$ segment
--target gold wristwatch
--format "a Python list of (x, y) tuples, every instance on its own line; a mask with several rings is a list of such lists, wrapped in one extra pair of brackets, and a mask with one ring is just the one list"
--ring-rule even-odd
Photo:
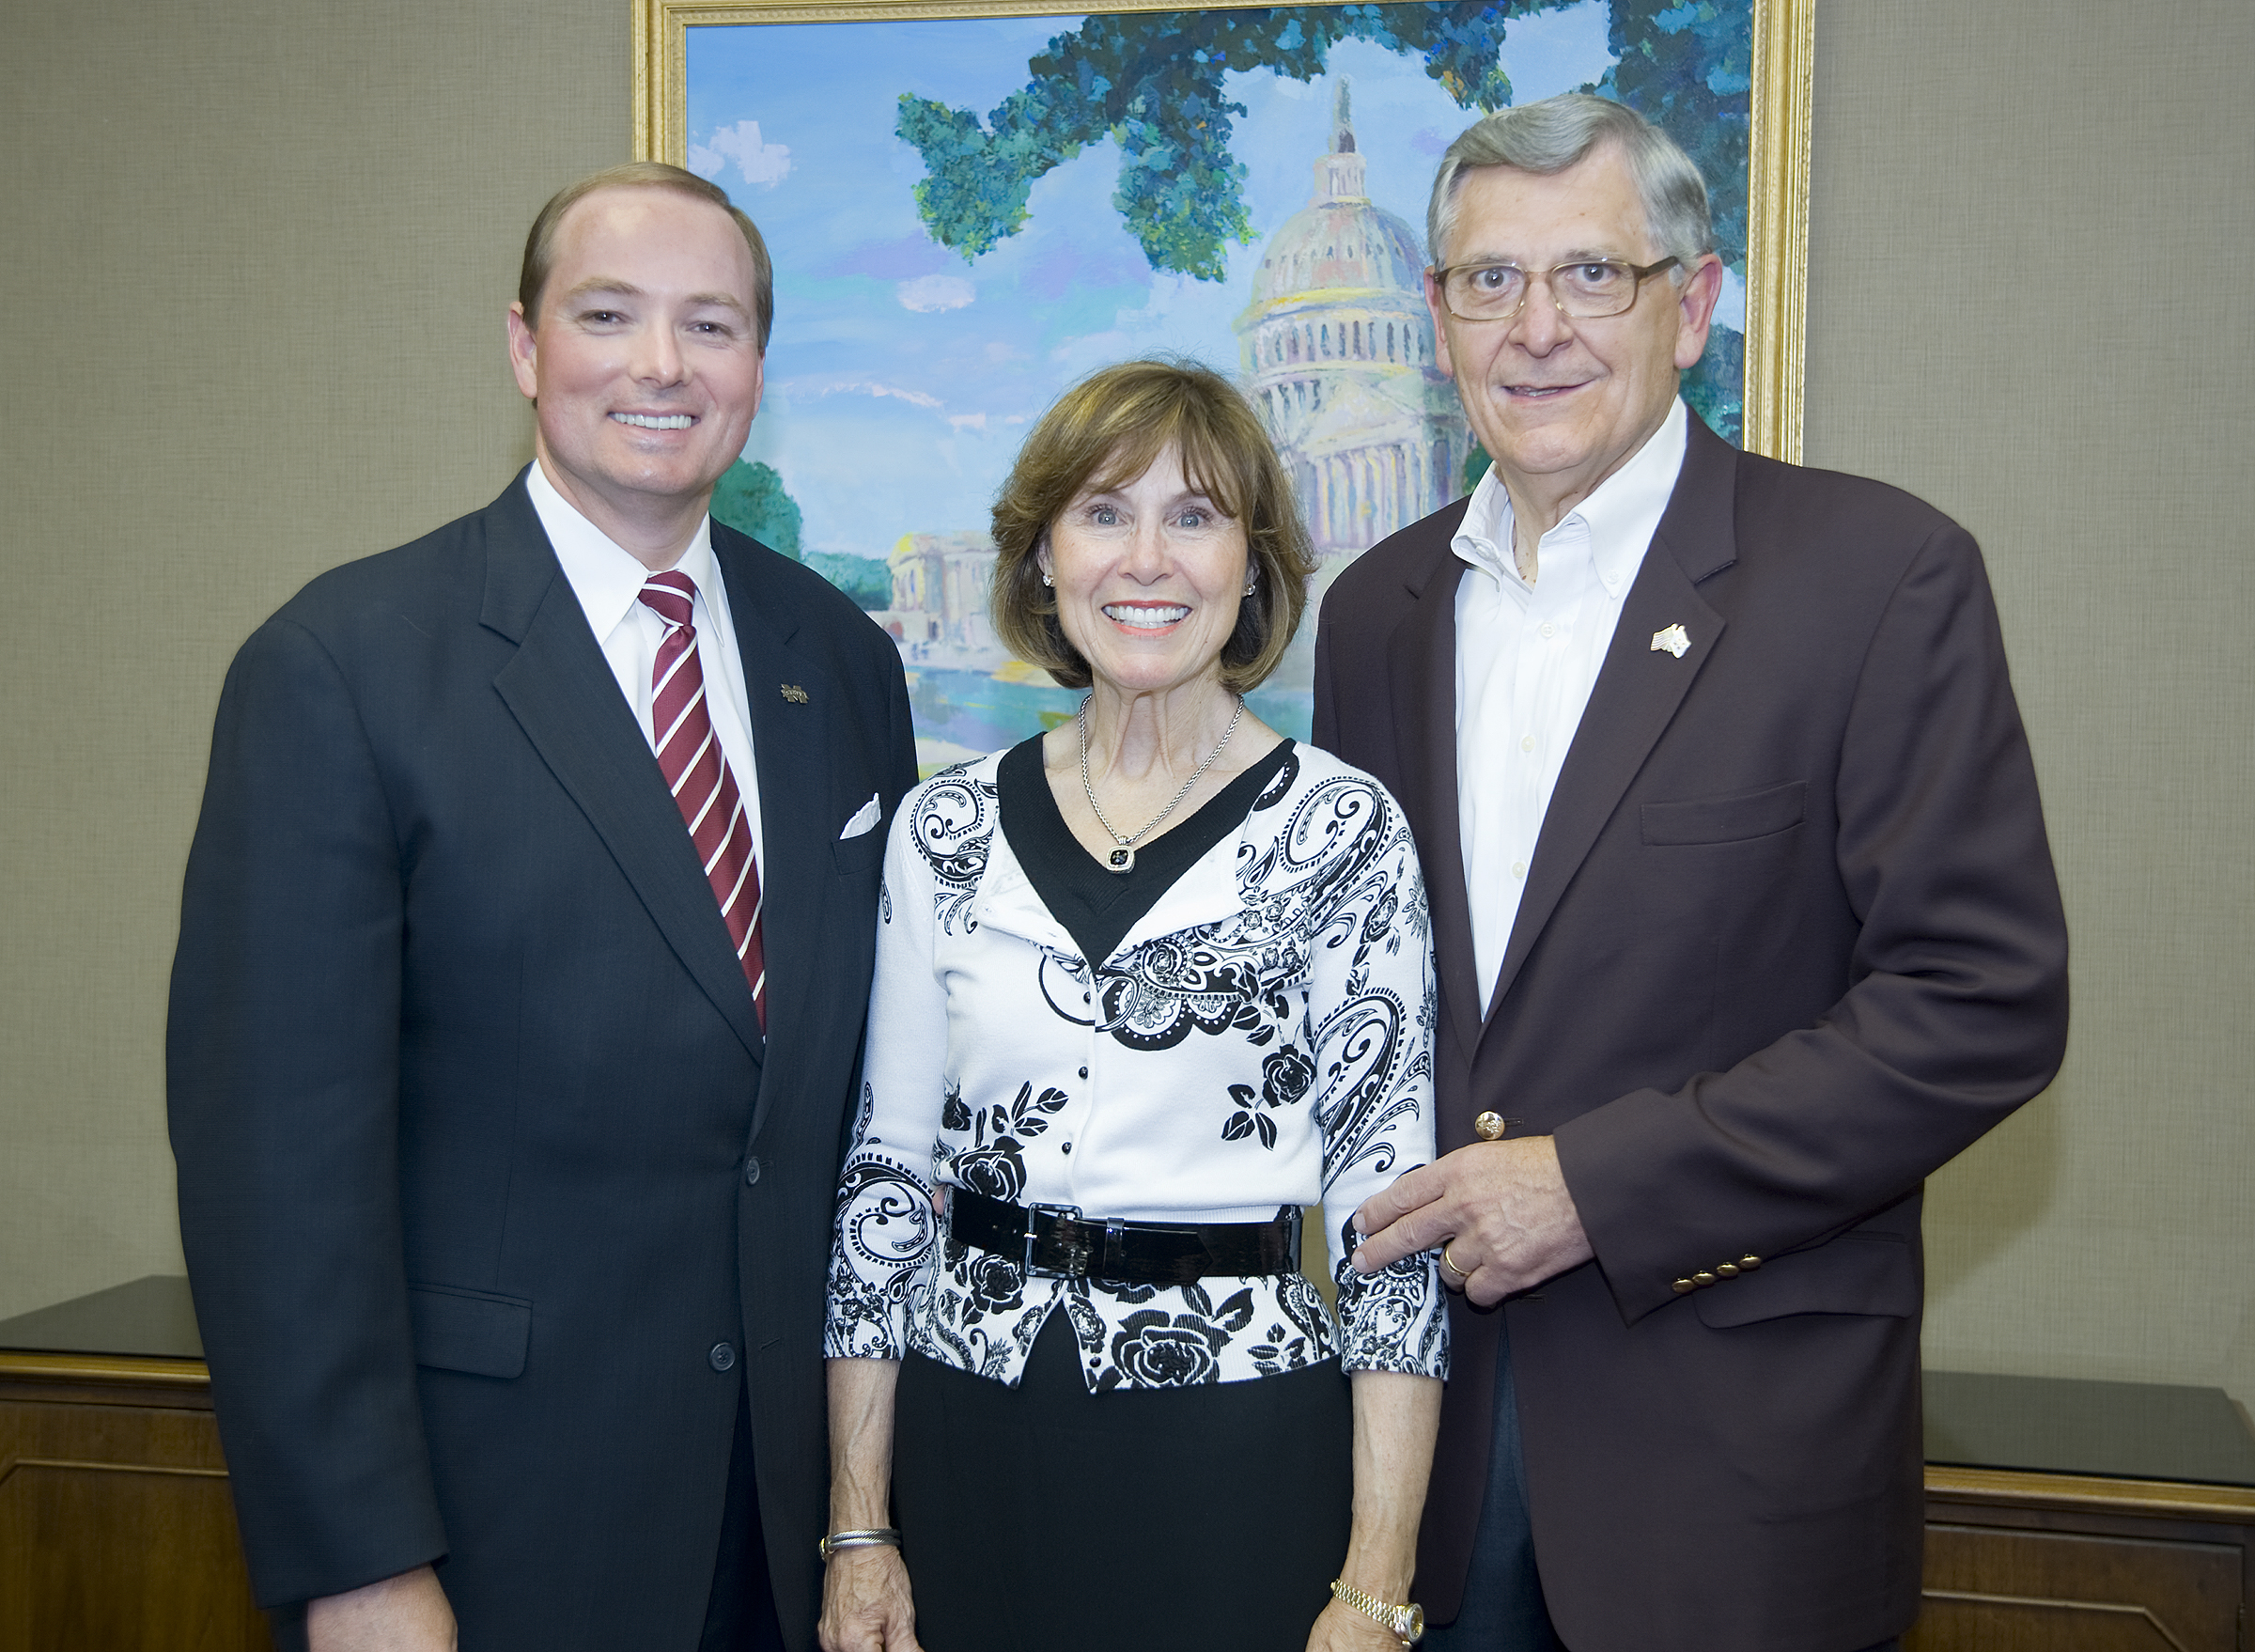
[(1405, 1646), (1413, 1646), (1422, 1639), (1424, 1629), (1423, 1608), (1415, 1603), (1398, 1604), (1385, 1601), (1335, 1579), (1330, 1585), (1333, 1596), (1343, 1603), (1373, 1619), (1397, 1636)]

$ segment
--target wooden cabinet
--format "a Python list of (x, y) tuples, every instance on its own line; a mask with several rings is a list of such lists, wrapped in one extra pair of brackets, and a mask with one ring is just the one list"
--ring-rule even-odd
[(158, 1276), (0, 1323), (0, 1652), (271, 1652), (272, 1642), (251, 1595), (185, 1280)]
[(270, 1652), (272, 1643), (251, 1597), (203, 1365), (195, 1361), (0, 1352), (0, 1652), (134, 1649), (138, 1652)]
[(1924, 1611), (1905, 1647), (1931, 1652), (2241, 1652), (2255, 1589), (2255, 1490), (1983, 1471), (1929, 1468)]
[[(2218, 1390), (1929, 1373), (1926, 1385), (1928, 1518), (1923, 1615), (1904, 1644), (1912, 1652), (2255, 1652), (2255, 1431)], [(272, 1642), (251, 1598), (185, 1281), (158, 1277), (0, 1324), (0, 1652), (271, 1652)]]
[[(2255, 1606), (2255, 1437), (2221, 1391), (1934, 1373), (1927, 1383), (1927, 1456), (1998, 1461), (1928, 1462), (1924, 1611), (1904, 1645), (1912, 1652), (2245, 1652)], [(2112, 1471), (2100, 1473), (2063, 1472), (2078, 1466)]]

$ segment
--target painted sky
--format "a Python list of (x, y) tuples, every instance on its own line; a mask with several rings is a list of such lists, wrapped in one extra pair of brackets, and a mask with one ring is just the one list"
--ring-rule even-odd
[[(925, 172), (920, 156), (893, 134), (897, 98), (905, 92), (986, 112), (1027, 81), (1027, 58), (1080, 20), (1055, 17), (692, 28), (689, 33), (688, 162), (723, 185), (761, 226), (776, 262), (777, 315), (764, 404), (745, 456), (773, 465), (803, 510), (805, 548), (880, 557), (903, 532), (978, 530), (1027, 426), (1067, 383), (1095, 366), (1159, 349), (1195, 355), (1232, 374), (1238, 368), (1232, 321), (1244, 305), (1262, 241), (1310, 199), (1314, 161), (1328, 149), (1331, 86), (1287, 81), (1266, 70), (1230, 75), (1228, 93), (1249, 110), (1234, 139), (1256, 242), (1233, 250), (1225, 283), (1153, 273), (1112, 205), (1119, 152), (1109, 141), (1092, 147), (1034, 185), (1027, 226), (973, 263), (928, 240), (910, 193)], [(1373, 199), (1422, 232), (1424, 197), (1440, 150), (1470, 119), (1411, 58), (1349, 41), (1330, 53), (1330, 76), (1348, 79)], [(1502, 59), (1521, 103), (1595, 80), (1608, 67), (1606, 0), (1513, 23)]]

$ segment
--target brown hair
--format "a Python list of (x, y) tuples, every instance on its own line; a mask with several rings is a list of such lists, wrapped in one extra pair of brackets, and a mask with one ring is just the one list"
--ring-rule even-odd
[(1111, 490), (1139, 478), (1170, 445), (1177, 449), (1185, 477), (1245, 531), (1256, 589), (1241, 602), (1236, 626), (1221, 651), (1221, 682), (1239, 694), (1255, 687), (1277, 668), (1302, 618), (1314, 559), (1287, 477), (1268, 438), (1243, 396), (1222, 376), (1191, 360), (1152, 359), (1117, 364), (1086, 377), (1058, 398), (1029, 434), (992, 509), (992, 537), (998, 551), (990, 600), (995, 633), (1017, 657), (1045, 669), (1065, 688), (1088, 688), (1093, 678), (1087, 662), (1064, 635), (1052, 592), (1042, 584), (1038, 556), (1051, 522), (1083, 491)]
[(731, 202), (724, 190), (692, 172), (661, 162), (634, 162), (613, 166), (580, 179), (554, 195), (540, 210), (528, 234), (521, 265), (518, 298), (528, 325), (537, 325), (539, 304), (555, 261), (556, 242), (562, 222), (570, 209), (588, 195), (609, 188), (648, 188), (668, 190), (718, 206), (733, 220), (747, 244), (754, 267), (754, 298), (760, 351), (764, 353), (771, 329), (773, 311), (772, 264), (762, 236), (754, 222)]

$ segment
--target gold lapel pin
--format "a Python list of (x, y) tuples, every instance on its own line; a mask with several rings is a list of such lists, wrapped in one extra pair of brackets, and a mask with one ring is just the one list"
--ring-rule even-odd
[(809, 704), (809, 696), (805, 689), (800, 685), (792, 683), (782, 683), (781, 688), (782, 696), (789, 703), (802, 705)]
[(1666, 651), (1680, 660), (1691, 646), (1688, 637), (1682, 624), (1675, 624), (1652, 634), (1650, 651)]

